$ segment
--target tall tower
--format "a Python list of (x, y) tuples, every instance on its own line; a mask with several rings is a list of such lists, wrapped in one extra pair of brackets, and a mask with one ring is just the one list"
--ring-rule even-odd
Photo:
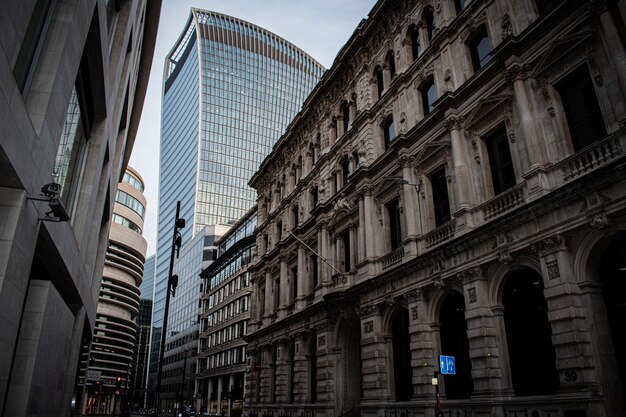
[[(166, 58), (163, 85), (157, 253), (155, 296), (153, 315), (154, 334), (158, 336), (163, 320), (165, 293), (171, 246), (171, 228), (177, 199), (181, 201), (181, 217), (186, 219), (188, 225), (182, 231), (182, 242), (188, 242), (207, 225), (223, 224), (241, 218), (255, 203), (256, 193), (246, 184), (296, 114), (324, 71), (321, 65), (297, 47), (267, 30), (233, 17), (194, 8), (180, 37)], [(156, 372), (159, 345), (153, 343), (150, 372)]]

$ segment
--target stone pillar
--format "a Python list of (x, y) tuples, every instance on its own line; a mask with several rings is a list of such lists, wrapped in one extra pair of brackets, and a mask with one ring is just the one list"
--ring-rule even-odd
[(470, 347), (469, 355), (471, 359), (472, 369), (471, 373), (474, 386), (474, 394), (479, 395), (491, 395), (501, 393), (503, 386), (502, 382), (501, 351), (502, 342), (498, 318), (489, 307), (489, 284), (484, 271), (481, 267), (474, 267), (458, 274), (462, 282), (466, 308), (465, 315), (467, 323), (467, 335)]
[(330, 253), (332, 253), (329, 241), (329, 234), (328, 229), (323, 224), (320, 230), (321, 239), (319, 240), (321, 243), (320, 249), (319, 270), (318, 270), (320, 274), (319, 279), (320, 283), (325, 286), (329, 284), (331, 275), (330, 268), (327, 263), (322, 260), (322, 258), (329, 262), (331, 261), (328, 258)]
[(263, 317), (263, 321), (264, 325), (269, 324), (269, 317), (272, 315), (274, 307), (272, 304), (272, 290), (273, 282), (270, 271), (268, 269), (265, 273), (265, 300)]
[(308, 332), (304, 331), (300, 331), (295, 335), (294, 344), (294, 378), (292, 382), (294, 384), (293, 391), (293, 399), (294, 403), (306, 403), (310, 402), (310, 398), (308, 398), (308, 393), (307, 386), (309, 375), (308, 376), (309, 361), (306, 355), (307, 352), (306, 343)]
[(363, 400), (378, 400), (382, 399), (393, 400), (391, 397), (390, 387), (393, 382), (393, 371), (390, 371), (389, 366), (390, 362), (389, 357), (392, 353), (391, 344), (392, 343), (391, 334), (385, 331), (382, 327), (382, 321), (381, 310), (375, 305), (369, 304), (361, 307), (359, 311), (360, 325), (362, 330), (361, 345), (362, 353), (362, 381)]
[(350, 100), (349, 105), (349, 113), (350, 119), (349, 128), (353, 125), (355, 120), (357, 116), (357, 107), (356, 100), (357, 98), (356, 93), (353, 93), (352, 99)]
[(297, 277), (294, 279), (297, 279), (296, 287), (297, 289), (297, 295), (294, 300), (296, 309), (300, 309), (304, 308), (304, 300), (308, 294), (308, 290), (309, 286), (308, 281), (309, 276), (306, 272), (306, 255), (304, 246), (300, 243), (297, 250)]
[(229, 376), (228, 389), (228, 393), (230, 394), (228, 398), (228, 404), (227, 417), (231, 417), (231, 412), (233, 404), (232, 403), (232, 394), (234, 387), (235, 382), (234, 379), (234, 374), (230, 374)]
[(337, 366), (341, 365), (341, 348), (335, 348), (332, 342), (332, 333), (333, 327), (329, 324), (323, 324), (315, 328), (317, 336), (317, 402), (322, 403), (331, 404), (335, 403), (336, 395), (342, 395), (335, 390), (341, 391), (341, 387), (336, 387), (337, 382), (335, 378)]
[(337, 132), (336, 119), (333, 117), (329, 126), (329, 130), (330, 138), (329, 146), (331, 147), (333, 146), (337, 139)]
[(568, 248), (565, 236), (557, 234), (534, 243), (531, 247), (537, 254), (540, 260), (544, 285), (544, 293), (548, 306), (548, 316), (552, 331), (552, 339), (556, 356), (556, 363), (560, 381), (559, 391), (563, 392), (578, 391), (591, 384), (598, 384), (598, 373), (594, 363), (591, 334), (587, 318), (587, 312), (583, 303), (583, 298), (580, 293), (572, 291), (575, 276), (572, 267), (574, 263), (573, 258)]
[(221, 415), (222, 409), (222, 396), (224, 389), (223, 384), (223, 380), (222, 376), (218, 376), (217, 398), (217, 411), (219, 415)]
[(211, 413), (214, 411), (211, 404), (211, 396), (212, 394), (214, 389), (213, 384), (213, 378), (208, 378), (207, 385), (206, 402), (207, 410)]
[(391, 79), (390, 68), (388, 63), (384, 63), (382, 67), (383, 75), (383, 81), (384, 85), (383, 94), (387, 91), (390, 85), (392, 80)]
[(451, 142), (451, 150), (453, 169), (454, 168), (456, 205), (457, 210), (469, 211), (473, 204), (473, 200), (470, 195), (472, 191), (472, 177), (470, 168), (468, 164), (470, 160), (468, 153), (467, 147), (461, 132), (461, 125), (462, 121), (456, 116), (451, 116), (446, 121), (446, 129), (450, 132)]
[(359, 192), (359, 200), (358, 204), (359, 210), (359, 226), (358, 233), (359, 231), (358, 244), (358, 248), (360, 255), (358, 260), (363, 260), (367, 258), (366, 249), (366, 236), (365, 232), (366, 228), (365, 211), (364, 194)]
[(364, 188), (364, 195), (365, 227), (366, 255), (367, 259), (371, 260), (379, 254), (377, 241), (381, 240), (378, 228), (376, 224), (376, 208), (373, 200), (372, 191), (370, 188)]
[(421, 231), (418, 224), (419, 216), (418, 202), (417, 197), (418, 186), (413, 175), (413, 169), (408, 156), (403, 156), (399, 158), (402, 165), (402, 175), (404, 183), (403, 186), (403, 201), (405, 217), (406, 231), (407, 238), (414, 238), (421, 234)]
[(423, 291), (418, 289), (411, 289), (406, 294), (409, 312), (409, 329), (411, 344), (412, 367), (414, 391), (414, 398), (422, 399), (434, 397), (434, 390), (431, 383), (434, 374), (434, 370), (438, 368), (438, 360), (435, 356), (432, 339), (433, 335), (433, 330), (427, 322), (428, 312), (428, 306), (425, 300)]
[[(595, 0), (591, 2), (599, 16), (600, 24), (606, 50), (606, 54), (609, 60), (613, 62), (617, 76), (622, 92), (621, 97), (626, 93), (626, 55), (625, 48), (618, 31), (613, 17), (608, 9), (606, 0)], [(621, 114), (623, 115), (623, 107)]]
[(288, 347), (285, 339), (281, 339), (276, 345), (277, 352), (276, 359), (276, 381), (274, 381), (274, 388), (276, 392), (275, 397), (276, 403), (283, 403), (287, 402), (288, 382), (289, 367), (287, 353)]
[(278, 313), (278, 317), (280, 318), (284, 317), (286, 308), (289, 304), (289, 294), (290, 290), (289, 281), (289, 273), (288, 268), (285, 257), (281, 255), (280, 264), (280, 275), (279, 279), (280, 285), (279, 298)]
[(337, 137), (340, 138), (344, 135), (345, 131), (344, 130), (343, 121), (343, 117), (344, 116), (340, 115), (335, 118), (336, 120)]
[[(530, 86), (526, 83), (530, 82), (527, 67), (516, 62), (507, 69), (507, 78), (512, 84), (514, 89), (515, 103), (517, 108), (524, 137), (525, 152), (518, 156), (522, 165), (520, 174), (532, 171), (543, 166), (548, 162), (547, 151), (544, 141), (540, 139), (540, 135), (537, 130), (537, 118), (533, 113), (529, 92)], [(507, 129), (513, 129), (513, 126), (507, 126)], [(515, 149), (511, 147), (512, 153)]]
[(286, 192), (286, 194), (292, 193), (290, 192), (294, 190), (296, 183), (296, 172), (292, 170), (291, 169), (288, 175), (288, 184)]

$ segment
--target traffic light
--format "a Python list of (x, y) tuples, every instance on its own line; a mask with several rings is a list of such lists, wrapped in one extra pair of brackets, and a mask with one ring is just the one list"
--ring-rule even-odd
[(122, 377), (118, 376), (116, 380), (115, 387), (115, 395), (120, 395), (121, 393), (121, 389)]

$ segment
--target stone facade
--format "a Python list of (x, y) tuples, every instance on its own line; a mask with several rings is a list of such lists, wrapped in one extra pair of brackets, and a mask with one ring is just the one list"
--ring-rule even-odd
[[(246, 379), (246, 403), (249, 415), (286, 412), (322, 416), (435, 415), (436, 391), (432, 379), (436, 378), (445, 416), (623, 416), (626, 366), (621, 356), (626, 344), (619, 326), (623, 323), (626, 189), (625, 128), (626, 57), (624, 46), (625, 1), (427, 1), (423, 2), (380, 0), (355, 32), (250, 183), (258, 192), (257, 262), (251, 267), (254, 299), (248, 341), (249, 366)], [(456, 375), (438, 375), (440, 354), (456, 356)]]
[(74, 398), (81, 346), (89, 345), (92, 338), (116, 190), (130, 157), (147, 86), (160, 10), (160, 1), (20, 1), (3, 2), (0, 20), (0, 414), (8, 416), (68, 416), (72, 405), (79, 409), (80, 399)]

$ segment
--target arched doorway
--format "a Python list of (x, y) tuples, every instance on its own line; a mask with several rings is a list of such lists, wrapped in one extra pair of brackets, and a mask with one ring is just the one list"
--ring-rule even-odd
[(554, 393), (559, 383), (558, 374), (556, 368), (555, 353), (551, 338), (551, 329), (547, 314), (548, 308), (543, 292), (543, 280), (540, 274), (529, 268), (524, 268), (510, 274), (503, 290), (504, 319), (513, 387), (517, 395), (549, 394)]
[(341, 406), (341, 414), (352, 412), (358, 405), (362, 397), (362, 373), (361, 350), (361, 336), (360, 321), (356, 319), (348, 319), (342, 326), (343, 331), (339, 333), (341, 335), (342, 357), (342, 367), (343, 397), (340, 402)]
[(624, 323), (626, 323), (626, 239), (622, 237), (620, 240), (613, 241), (603, 252), (602, 260), (600, 264), (600, 279), (602, 286), (603, 298), (606, 310), (607, 320), (609, 325), (612, 340), (617, 372), (621, 387), (622, 398), (626, 398), (626, 360), (623, 353), (626, 352), (626, 333), (624, 330)]
[(412, 370), (411, 363), (410, 338), (409, 331), (409, 317), (406, 309), (400, 309), (395, 314), (391, 325), (392, 337), (394, 381), (396, 401), (409, 401), (413, 394)]
[(458, 292), (450, 292), (445, 298), (441, 305), (440, 316), (440, 324), (441, 354), (455, 357), (456, 375), (444, 375), (444, 381), (445, 393), (447, 398), (469, 398), (473, 390), (473, 383), (471, 375), (471, 363), (469, 353), (469, 342), (467, 336), (467, 323), (465, 317), (465, 307), (464, 298), (462, 294)]

